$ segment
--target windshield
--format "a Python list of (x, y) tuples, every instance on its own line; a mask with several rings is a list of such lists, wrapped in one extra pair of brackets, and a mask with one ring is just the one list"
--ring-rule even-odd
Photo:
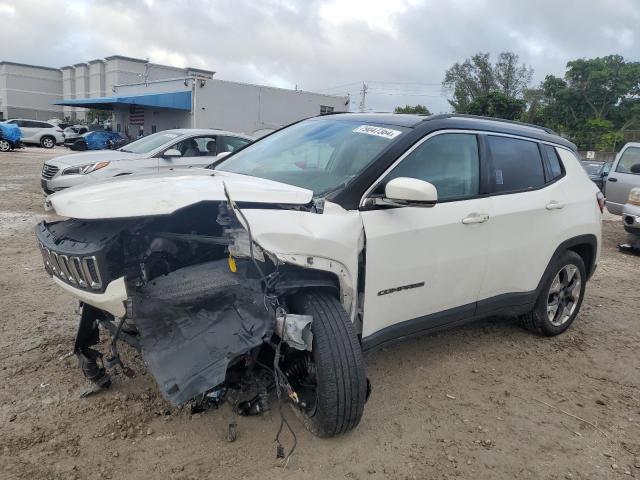
[(598, 174), (601, 170), (604, 164), (600, 163), (584, 163), (582, 164), (584, 168), (589, 175), (593, 175)]
[(142, 138), (127, 145), (123, 148), (119, 149), (121, 151), (139, 154), (146, 154), (162, 146), (171, 142), (180, 136), (179, 134), (167, 132), (159, 132)]
[(361, 122), (332, 119), (310, 119), (288, 127), (251, 145), (214, 167), (218, 170), (264, 178), (312, 190), (316, 197), (344, 187), (370, 164), (382, 151), (397, 140), (407, 129), (403, 127), (380, 125), (368, 125)]

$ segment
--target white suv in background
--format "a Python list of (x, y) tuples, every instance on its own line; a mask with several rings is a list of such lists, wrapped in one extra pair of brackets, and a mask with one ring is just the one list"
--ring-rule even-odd
[(59, 127), (47, 122), (25, 119), (10, 119), (4, 123), (15, 124), (20, 128), (22, 136), (21, 141), (25, 144), (32, 144), (39, 145), (44, 148), (53, 148), (64, 143), (64, 137), (63, 130)]
[(66, 221), (40, 223), (35, 229), (46, 269), (56, 283), (83, 303), (75, 349), (84, 373), (98, 388), (110, 385), (108, 373), (97, 363), (98, 323), (139, 349), (165, 398), (179, 405), (194, 398), (223, 399), (227, 390), (255, 384), (248, 402), (263, 412), (271, 386), (297, 409), (312, 432), (325, 437), (346, 433), (360, 422), (369, 390), (362, 353), (398, 340), (494, 315), (518, 316), (533, 331), (550, 337), (566, 331), (579, 313), (587, 282), (596, 267), (600, 251), (603, 196), (581, 167), (575, 145), (544, 128), (492, 119), (455, 115), (342, 114), (306, 119), (264, 137), (209, 167), (162, 176), (132, 176), (74, 188), (51, 195), (46, 202)]

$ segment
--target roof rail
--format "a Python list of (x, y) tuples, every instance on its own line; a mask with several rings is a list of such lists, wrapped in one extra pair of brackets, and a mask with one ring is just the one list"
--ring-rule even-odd
[(452, 113), (448, 114), (440, 114), (429, 116), (426, 120), (435, 120), (449, 118), (465, 118), (483, 120), (493, 121), (498, 122), (520, 126), (524, 126), (541, 130), (549, 134), (558, 135), (555, 131), (550, 128), (528, 123), (498, 118), (474, 115), (466, 114), (461, 114)]

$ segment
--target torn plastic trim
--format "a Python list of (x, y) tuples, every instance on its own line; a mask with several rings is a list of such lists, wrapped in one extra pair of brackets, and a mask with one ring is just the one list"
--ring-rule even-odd
[(284, 254), (276, 253), (276, 258), (283, 263), (295, 265), (307, 269), (329, 272), (335, 275), (339, 282), (341, 303), (353, 321), (357, 312), (356, 303), (357, 298), (354, 292), (354, 288), (353, 279), (347, 267), (338, 261), (326, 258), (308, 255), (292, 254)]
[(229, 366), (257, 347), (267, 342), (273, 333), (275, 325), (275, 312), (265, 300), (259, 281), (248, 278), (241, 273), (230, 272), (226, 258), (180, 269), (155, 279), (141, 289), (133, 299), (133, 312), (139, 332), (143, 355), (165, 398), (175, 404), (181, 404), (223, 383)]
[(276, 332), (282, 340), (292, 347), (298, 350), (303, 350), (312, 351), (313, 335), (311, 329), (313, 318), (311, 315), (301, 315), (288, 313), (282, 308), (276, 309)]

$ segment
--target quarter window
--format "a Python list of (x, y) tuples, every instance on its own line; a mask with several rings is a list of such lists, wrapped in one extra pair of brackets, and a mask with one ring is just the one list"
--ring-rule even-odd
[(616, 168), (616, 172), (621, 173), (632, 174), (631, 169), (632, 166), (640, 163), (640, 148), (636, 147), (628, 147), (623, 153), (620, 159)]
[(548, 181), (550, 182), (562, 176), (563, 171), (562, 166), (555, 147), (546, 144), (542, 146), (546, 152), (549, 164), (549, 176)]
[(376, 192), (382, 195), (385, 183), (395, 178), (402, 177), (417, 178), (431, 183), (436, 187), (439, 201), (468, 198), (477, 195), (479, 191), (479, 160), (477, 139), (475, 135), (451, 133), (437, 135), (427, 140), (416, 148), (391, 171)]
[(494, 192), (504, 192), (519, 191), (538, 188), (543, 186), (545, 182), (543, 165), (540, 151), (536, 142), (506, 137), (488, 136), (488, 142), (491, 154), (492, 164), (492, 170), (490, 175)]

